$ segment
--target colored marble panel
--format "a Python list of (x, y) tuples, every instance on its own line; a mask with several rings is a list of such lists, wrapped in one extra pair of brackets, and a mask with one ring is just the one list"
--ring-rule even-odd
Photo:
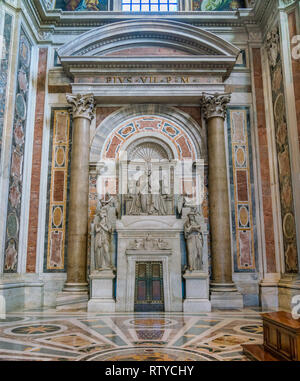
[(121, 140), (116, 136), (114, 136), (107, 150), (106, 157), (109, 158), (115, 158), (118, 148), (121, 142)]
[(49, 162), (48, 193), (47, 220), (45, 246), (45, 251), (44, 272), (64, 272), (65, 268), (67, 247), (67, 225), (70, 169), (71, 150), (69, 137), (71, 136), (71, 126), (69, 112), (65, 109), (52, 109), (51, 127), (50, 152)]
[(236, 175), (237, 191), (238, 201), (248, 201), (248, 183), (247, 179), (248, 175), (247, 171), (243, 170), (238, 170), (236, 171)]
[(232, 227), (232, 238), (234, 250), (234, 268), (235, 272), (252, 272), (256, 271), (257, 254), (256, 231), (255, 217), (254, 213), (255, 209), (253, 193), (254, 186), (252, 156), (250, 128), (250, 123), (249, 108), (236, 106), (228, 108), (228, 120), (227, 118), (229, 155), (231, 201)]
[(184, 136), (180, 136), (176, 141), (179, 148), (181, 152), (183, 158), (192, 158), (192, 155), (190, 147), (187, 141)]
[(240, 251), (240, 263), (242, 267), (252, 267), (252, 263), (251, 242), (251, 231), (247, 230), (243, 231), (239, 231)]
[(8, 203), (6, 225), (5, 251), (4, 262), (4, 272), (17, 272), (19, 242), (19, 229), (22, 199), (23, 179), (24, 155), (25, 144), (26, 122), (28, 103), (28, 82), (30, 79), (30, 74), (31, 52), (32, 46), (21, 25), (19, 41), (18, 60), (16, 71), (17, 78), (15, 98), (13, 126), (9, 175), (9, 188)]
[(64, 190), (65, 176), (65, 172), (63, 171), (56, 171), (54, 172), (53, 189), (53, 201), (56, 202), (62, 202), (64, 199)]
[(4, 17), (4, 23), (3, 38), (2, 43), (3, 45), (2, 56), (0, 60), (0, 157), (1, 159), (2, 143), (2, 137), (3, 133), (5, 112), (7, 100), (7, 95), (8, 73), (10, 61), (11, 36), (12, 26), (12, 16), (6, 13)]
[(62, 259), (63, 249), (62, 244), (63, 246), (63, 232), (61, 231), (53, 231), (51, 232), (50, 249), (50, 264), (51, 268), (61, 268), (62, 264)]

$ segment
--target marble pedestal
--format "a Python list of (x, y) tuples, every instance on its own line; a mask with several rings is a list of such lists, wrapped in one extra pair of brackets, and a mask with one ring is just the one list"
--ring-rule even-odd
[(209, 300), (209, 284), (208, 273), (201, 271), (186, 271), (183, 276), (185, 280), (186, 288), (186, 297), (183, 304), (183, 312), (207, 312), (211, 311), (211, 304)]
[(110, 270), (105, 270), (101, 271), (94, 271), (90, 276), (90, 299), (88, 302), (88, 312), (115, 312), (115, 300), (113, 297), (113, 281), (116, 275)]

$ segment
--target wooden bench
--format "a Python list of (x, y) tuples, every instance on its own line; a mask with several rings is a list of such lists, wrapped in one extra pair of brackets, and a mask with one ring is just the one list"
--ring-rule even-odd
[(246, 344), (242, 345), (244, 354), (257, 361), (300, 361), (300, 320), (295, 320), (289, 312), (280, 311), (279, 312), (267, 313), (261, 315), (263, 320), (263, 333), (264, 341), (263, 345), (251, 344)]

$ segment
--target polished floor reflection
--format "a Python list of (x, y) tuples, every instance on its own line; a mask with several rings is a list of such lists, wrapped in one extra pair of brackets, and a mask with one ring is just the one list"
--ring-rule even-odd
[(103, 360), (120, 361), (136, 360), (163, 361), (248, 361), (242, 352), (241, 344), (250, 343), (262, 343), (262, 322), (258, 311), (254, 309), (246, 309), (239, 311), (217, 311), (210, 313), (193, 314), (171, 313), (102, 314), (96, 313), (59, 313), (49, 310), (41, 312), (34, 311), (21, 314), (8, 314), (5, 319), (0, 319), (0, 360), (75, 361), (99, 361)]

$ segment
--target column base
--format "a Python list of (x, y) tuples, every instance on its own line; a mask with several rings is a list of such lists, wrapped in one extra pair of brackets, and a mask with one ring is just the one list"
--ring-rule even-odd
[(213, 308), (222, 309), (243, 309), (244, 305), (243, 302), (243, 298), (242, 294), (238, 292), (233, 282), (229, 284), (212, 284), (211, 293), (210, 297), (212, 306)]
[(66, 282), (63, 288), (63, 292), (76, 292), (74, 293), (87, 292), (88, 290), (88, 283), (74, 283)]
[(88, 292), (78, 292), (62, 291), (57, 294), (56, 303), (56, 310), (59, 311), (86, 311), (87, 309), (88, 297)]

